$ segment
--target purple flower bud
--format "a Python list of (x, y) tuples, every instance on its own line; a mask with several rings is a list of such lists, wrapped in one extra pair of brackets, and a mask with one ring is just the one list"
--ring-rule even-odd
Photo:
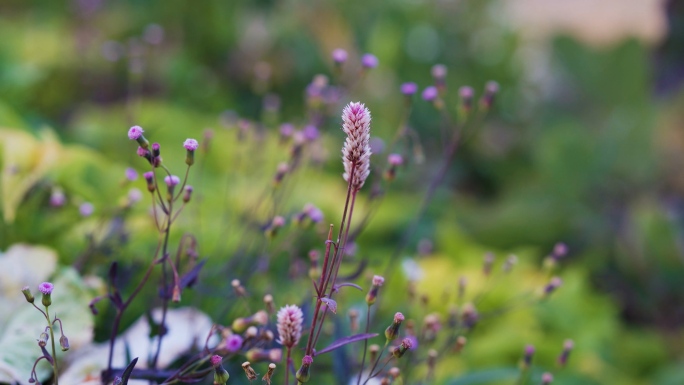
[(166, 176), (164, 179), (164, 181), (168, 187), (172, 187), (178, 185), (180, 182), (180, 180), (178, 176), (172, 175), (170, 176)]
[(408, 83), (403, 83), (400, 87), (401, 93), (407, 96), (411, 96), (417, 92), (418, 88), (417, 84), (412, 82), (406, 82)]
[(530, 366), (531, 365), (533, 356), (535, 352), (535, 349), (533, 345), (527, 345), (525, 348), (524, 354), (523, 361), (526, 366)]
[(376, 68), (379, 63), (378, 58), (374, 55), (369, 53), (362, 55), (361, 62), (363, 67), (369, 69)]
[(128, 167), (130, 168), (126, 168), (125, 173), (125, 175), (126, 179), (130, 181), (134, 181), (138, 178), (138, 174), (136, 170), (132, 168)]
[(340, 64), (344, 63), (347, 59), (348, 54), (346, 53), (348, 52), (343, 49), (339, 48), (332, 51), (332, 58), (335, 63), (339, 65)]
[(155, 157), (159, 157), (160, 153), (160, 144), (155, 142), (155, 143), (152, 144), (152, 156)]
[(295, 130), (293, 125), (289, 123), (283, 123), (280, 127), (279, 132), (280, 130), (280, 135), (285, 138), (291, 137), (293, 134)]
[(199, 144), (197, 140), (190, 138), (189, 138), (184, 141), (183, 146), (186, 150), (191, 151), (196, 151), (199, 146)]
[(218, 367), (222, 362), (222, 357), (218, 355), (213, 355), (210, 359), (211, 365), (214, 367)]
[(437, 64), (432, 67), (431, 72), (432, 75), (435, 80), (440, 81), (444, 79), (446, 77), (447, 73), (447, 68), (445, 65), (441, 64)]
[(316, 140), (319, 136), (319, 131), (317, 127), (313, 125), (308, 125), (303, 128), (303, 134), (306, 140), (308, 141), (312, 141)]
[(128, 134), (128, 136), (130, 140), (138, 140), (142, 135), (144, 131), (140, 126), (133, 126), (129, 129)]
[(229, 336), (226, 341), (226, 350), (231, 353), (235, 353), (239, 351), (241, 348), (243, 343), (243, 339), (240, 335), (236, 334), (232, 334), (234, 335)]
[(542, 376), (542, 385), (548, 385), (552, 383), (553, 381), (553, 376), (551, 373), (547, 372), (544, 372)]
[(88, 217), (92, 215), (94, 211), (94, 207), (92, 203), (86, 202), (79, 206), (79, 212), (82, 217)]
[(309, 355), (305, 355), (302, 360), (302, 364), (305, 365), (311, 365), (313, 362), (313, 360), (311, 356)]
[(393, 166), (398, 166), (403, 164), (403, 157), (399, 154), (390, 154), (388, 157), (388, 163)]
[(429, 87), (425, 88), (422, 94), (422, 98), (426, 101), (431, 102), (429, 101), (433, 101), (437, 98), (438, 94), (438, 91), (436, 87), (432, 86), (427, 86)]
[(138, 147), (137, 151), (137, 155), (140, 157), (146, 157), (148, 154), (148, 150), (142, 147)]
[(56, 189), (52, 191), (52, 192), (49, 199), (50, 206), (55, 207), (59, 207), (63, 206), (66, 202), (66, 197), (62, 190), (58, 189)]

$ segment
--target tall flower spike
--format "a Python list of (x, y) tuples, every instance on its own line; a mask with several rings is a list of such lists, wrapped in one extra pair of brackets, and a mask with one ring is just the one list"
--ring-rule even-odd
[(297, 345), (301, 337), (303, 320), (303, 314), (301, 309), (296, 305), (287, 305), (280, 309), (277, 314), (277, 328), (279, 336), (278, 342), (285, 346), (290, 348)]
[(371, 151), (369, 143), (370, 135), (370, 127), (371, 117), (370, 112), (361, 102), (351, 102), (344, 108), (342, 116), (343, 122), (342, 129), (348, 135), (342, 150), (345, 173), (343, 175), (345, 181), (349, 182), (350, 175), (352, 178), (351, 184), (354, 191), (358, 191), (363, 185), (370, 172), (370, 159)]

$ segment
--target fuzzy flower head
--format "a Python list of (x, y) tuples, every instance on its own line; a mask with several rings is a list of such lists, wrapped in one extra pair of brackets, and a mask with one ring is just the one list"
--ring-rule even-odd
[(180, 179), (178, 176), (172, 175), (171, 176), (167, 176), (164, 178), (164, 182), (168, 185), (166, 186), (172, 187), (177, 185), (180, 183)]
[(373, 279), (372, 280), (372, 284), (375, 286), (381, 286), (383, 285), (385, 280), (384, 277), (378, 275), (374, 275)]
[(184, 140), (183, 146), (186, 150), (191, 151), (196, 151), (199, 146), (199, 144), (197, 140), (191, 138)]
[(138, 140), (142, 135), (144, 131), (141, 126), (132, 126), (129, 130), (128, 132), (128, 136), (130, 140)]
[(51, 294), (54, 288), (54, 286), (52, 283), (48, 282), (43, 282), (38, 286), (38, 290), (44, 295), (48, 295)]
[(233, 334), (227, 338), (225, 346), (227, 351), (231, 353), (235, 353), (241, 349), (243, 342), (243, 338), (239, 335), (237, 334)]
[(286, 305), (279, 310), (277, 314), (277, 328), (279, 336), (278, 342), (285, 346), (290, 348), (296, 345), (299, 341), (302, 333), (303, 315), (302, 310), (296, 305)]
[(431, 102), (429, 101), (434, 101), (437, 97), (438, 96), (438, 92), (437, 88), (433, 86), (430, 86), (425, 88), (422, 94), (422, 98), (426, 101)]
[[(343, 122), (342, 129), (348, 135), (342, 150), (343, 156), (343, 163), (345, 171), (343, 175), (345, 181), (350, 182), (353, 190), (358, 191), (363, 185), (370, 172), (370, 162), (371, 150), (369, 145), (371, 116), (369, 111), (362, 103), (356, 102), (351, 102), (344, 108), (342, 116)], [(349, 181), (350, 176), (353, 178)]]
[(407, 96), (411, 96), (417, 92), (418, 88), (417, 84), (413, 82), (406, 82), (408, 83), (403, 83), (400, 87), (401, 93)]
[(346, 53), (348, 52), (343, 49), (340, 48), (333, 50), (332, 55), (331, 53), (332, 58), (335, 63), (340, 64), (344, 63), (347, 59), (348, 54)]
[(375, 68), (379, 64), (379, 60), (378, 59), (375, 55), (369, 53), (362, 55), (361, 62), (363, 67), (369, 69)]

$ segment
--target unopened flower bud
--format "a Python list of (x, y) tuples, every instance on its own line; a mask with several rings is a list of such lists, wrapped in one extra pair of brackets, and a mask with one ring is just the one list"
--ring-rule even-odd
[(483, 272), (485, 276), (489, 276), (491, 272), (492, 268), (495, 258), (494, 254), (490, 252), (489, 252), (485, 254), (484, 259), (483, 268)]
[(44, 333), (41, 333), (38, 340), (37, 339), (39, 347), (45, 347), (49, 338), (48, 334), (46, 332), (42, 332)]
[[(431, 348), (428, 352), (428, 356), (427, 361), (428, 371), (433, 374), (436, 365), (438, 354), (437, 350)], [(432, 375), (429, 376), (432, 377)]]
[(153, 192), (155, 191), (154, 174), (152, 171), (148, 171), (143, 174), (143, 176), (147, 183), (147, 187), (149, 192)]
[(234, 291), (237, 296), (242, 297), (246, 296), (246, 289), (242, 286), (240, 281), (237, 279), (233, 279), (231, 282), (231, 286), (232, 286)]
[(271, 294), (267, 294), (263, 297), (263, 301), (267, 311), (269, 314), (273, 314), (275, 312), (275, 308), (273, 296)]
[(375, 362), (376, 359), (380, 350), (380, 346), (376, 344), (373, 344), (369, 346), (369, 356), (370, 362)]
[(493, 81), (489, 81), (485, 86), (484, 94), (480, 100), (480, 106), (484, 111), (491, 109), (494, 101), (495, 97), (499, 90), (499, 86), (497, 82)]
[(518, 263), (518, 258), (515, 254), (510, 254), (506, 259), (504, 263), (503, 268), (504, 272), (510, 272), (514, 266)]
[(256, 325), (265, 325), (268, 321), (268, 314), (262, 310), (249, 317), (235, 319), (232, 325), (232, 329), (237, 333), (241, 333), (246, 331), (248, 327)]
[(463, 336), (458, 336), (460, 337), (457, 337), (455, 345), (453, 349), (454, 351), (458, 353), (462, 351), (465, 346), (467, 342), (467, 338)]
[(472, 109), (473, 100), (474, 92), (472, 88), (468, 86), (464, 86), (459, 89), (460, 105), (460, 110), (462, 115), (463, 113), (463, 118), (467, 117), (467, 113), (468, 115)]
[(464, 326), (470, 329), (474, 327), (479, 319), (479, 315), (475, 307), (472, 303), (467, 303), (463, 306), (461, 314)]
[(369, 53), (367, 53), (362, 56), (361, 61), (362, 67), (366, 69), (371, 69), (377, 67), (377, 66), (379, 62), (378, 58), (374, 55)]
[(275, 370), (276, 366), (274, 363), (270, 363), (268, 367), (268, 370), (266, 374), (262, 377), (262, 381), (266, 382), (267, 384), (268, 385), (272, 384), (271, 383), (271, 380)]
[(417, 92), (418, 88), (417, 84), (412, 82), (406, 82), (408, 83), (403, 83), (400, 87), (400, 89), (401, 93), (408, 97), (409, 97), (413, 95)]
[(558, 364), (561, 366), (565, 366), (567, 363), (567, 361), (572, 350), (574, 346), (574, 342), (569, 339), (564, 342), (563, 349), (561, 353), (558, 358)]
[(376, 302), (377, 295), (380, 287), (384, 284), (384, 277), (377, 275), (375, 275), (372, 280), (372, 284), (371, 288), (367, 294), (366, 299), (367, 304), (370, 306)]
[(54, 288), (54, 284), (47, 282), (43, 282), (38, 286), (38, 290), (42, 293), (42, 304), (47, 307), (51, 305), (52, 301), (51, 300), (51, 294)]
[(395, 340), (398, 336), (399, 329), (401, 324), (405, 318), (401, 312), (397, 312), (394, 317), (393, 322), (385, 331), (386, 340), (391, 341)]
[(387, 159), (388, 167), (385, 173), (385, 179), (389, 181), (393, 180), (396, 176), (397, 168), (403, 164), (403, 157), (399, 154), (390, 154)]
[(430, 102), (434, 102), (438, 97), (438, 92), (437, 88), (433, 86), (430, 86), (425, 88), (422, 94), (422, 98), (426, 101)]
[(558, 277), (552, 277), (550, 281), (545, 287), (544, 290), (544, 294), (547, 296), (554, 292), (554, 291), (562, 285), (562, 279)]
[(258, 333), (258, 329), (254, 326), (249, 326), (245, 332), (245, 335), (246, 339), (252, 339), (257, 337)]
[(190, 201), (193, 191), (193, 187), (189, 185), (186, 185), (184, 188), (183, 201), (184, 203), (188, 203)]
[(184, 141), (183, 146), (186, 150), (186, 158), (185, 163), (189, 166), (193, 165), (194, 163), (194, 154), (197, 149), (199, 146), (199, 144), (197, 140), (188, 138)]
[(333, 51), (331, 56), (335, 64), (339, 66), (340, 65), (344, 63), (347, 59), (348, 55), (347, 53), (348, 52), (343, 49), (339, 48)]
[(527, 345), (525, 348), (523, 359), (523, 365), (526, 367), (530, 367), (532, 362), (533, 357), (535, 352), (535, 349), (533, 345)]
[(405, 352), (413, 347), (413, 343), (411, 339), (409, 338), (404, 338), (399, 346), (395, 348), (392, 352), (392, 355), (397, 358), (401, 358), (405, 353)]
[(358, 330), (359, 328), (359, 324), (358, 320), (359, 312), (355, 309), (349, 309), (348, 314), (350, 322), (350, 331), (355, 334)]
[(181, 179), (177, 176), (175, 175), (165, 176), (164, 181), (167, 186), (167, 193), (168, 191), (167, 199), (168, 201), (172, 201), (175, 188), (175, 186), (179, 184)]
[(130, 128), (128, 132), (128, 136), (130, 140), (136, 140), (140, 146), (144, 149), (148, 149), (149, 147), (149, 143), (143, 134), (144, 130), (139, 126), (134, 126)]
[(296, 372), (296, 376), (297, 380), (301, 383), (305, 383), (309, 381), (310, 377), (310, 367), (313, 362), (312, 357), (306, 354), (302, 360), (302, 364), (298, 371)]
[(160, 144), (155, 142), (155, 143), (152, 144), (152, 157), (155, 158), (159, 157), (160, 155)]
[(222, 363), (222, 357), (218, 355), (215, 355), (211, 357), (210, 361), (214, 370), (214, 380), (213, 385), (225, 385), (229, 379), (229, 373), (223, 368)]
[(70, 347), (68, 339), (65, 335), (62, 335), (60, 338), (59, 343), (62, 351), (66, 351), (69, 350)]
[(542, 385), (548, 385), (552, 383), (553, 381), (553, 376), (551, 373), (547, 372), (544, 372), (542, 376)]
[(464, 297), (467, 285), (467, 278), (463, 276), (462, 275), (459, 279), (458, 286), (458, 297), (461, 301)]
[(279, 164), (278, 164), (275, 176), (274, 177), (273, 182), (274, 186), (279, 186), (282, 181), (288, 172), (289, 171), (289, 167), (288, 163), (284, 162), (283, 162)]
[(26, 300), (30, 303), (34, 303), (35, 299), (31, 292), (29, 287), (28, 286), (24, 286), (21, 290)]

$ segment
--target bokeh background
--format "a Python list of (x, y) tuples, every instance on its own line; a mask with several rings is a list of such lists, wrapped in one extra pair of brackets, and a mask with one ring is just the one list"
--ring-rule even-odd
[[(497, 383), (515, 363), (525, 343), (534, 343), (550, 366), (565, 337), (576, 340), (570, 369), (556, 376), (560, 384), (684, 384), (684, 173), (684, 91), (684, 6), (678, 1), (444, 0), (357, 1), (127, 1), (83, 0), (50, 2), (6, 0), (0, 6), (0, 140), (6, 143), (2, 156), (3, 222), (0, 226), (0, 250), (19, 243), (49, 246), (56, 253), (57, 267), (88, 261), (79, 271), (85, 277), (102, 276), (114, 254), (134, 278), (156, 236), (145, 219), (146, 207), (135, 210), (125, 231), (115, 226), (124, 167), (145, 171), (124, 133), (133, 123), (144, 126), (149, 137), (170, 148), (187, 137), (202, 138), (212, 128), (212, 155), (192, 182), (203, 190), (200, 206), (181, 227), (198, 229), (206, 253), (217, 262), (237, 258), (247, 226), (258, 227), (237, 215), (210, 215), (219, 212), (239, 212), (255, 200), (285, 152), (274, 142), (247, 144), (237, 139), (235, 121), (259, 125), (264, 132), (277, 132), (279, 123), (307, 124), (305, 89), (316, 74), (335, 74), (330, 54), (336, 47), (348, 50), (351, 64), (368, 51), (378, 57), (380, 65), (363, 76), (348, 71), (354, 85), (344, 96), (365, 102), (372, 112), (374, 136), (391, 140), (406, 108), (400, 85), (411, 80), (422, 88), (432, 84), (431, 67), (439, 63), (448, 67), (446, 104), (457, 105), (459, 85), (472, 85), (479, 94), (488, 79), (501, 84), (494, 108), (485, 123), (460, 146), (448, 174), (405, 253), (412, 254), (421, 239), (429, 239), (435, 254), (419, 261), (428, 279), (420, 288), (434, 294), (455, 285), (460, 275), (478, 269), (485, 251), (519, 254), (522, 266), (535, 266), (560, 240), (569, 246), (563, 275), (566, 285), (556, 301), (490, 324), (473, 343), (473, 355), (441, 368), (440, 381), (450, 384)], [(408, 124), (419, 134), (426, 160), (405, 173), (357, 243), (375, 267), (384, 268), (383, 261), (399, 238), (440, 159), (431, 155), (441, 148), (440, 116), (431, 105), (416, 98)], [(315, 165), (296, 179), (287, 211), (314, 201), (335, 224), (344, 195), (336, 153), (342, 139), (336, 117), (346, 100), (341, 100), (332, 117), (321, 125), (325, 143), (313, 157)], [(232, 272), (211, 271), (189, 300), (214, 318), (226, 317), (221, 306)], [(76, 208), (64, 211), (49, 210), (46, 201), (57, 185), (76, 203), (92, 202), (96, 218), (81, 219)], [(94, 320), (95, 341), (105, 341), (109, 325), (105, 317)], [(255, 292), (287, 283), (286, 278), (253, 281)], [(320, 240), (320, 230), (296, 238), (311, 245)], [(505, 288), (524, 286), (532, 275), (506, 281)], [(396, 289), (388, 302), (400, 306), (403, 289)], [(183, 154), (164, 160), (181, 170)], [(306, 283), (281, 289), (294, 297)], [(261, 240), (253, 239), (247, 248), (258, 255)], [(144, 310), (138, 309), (125, 322), (130, 325)]]

